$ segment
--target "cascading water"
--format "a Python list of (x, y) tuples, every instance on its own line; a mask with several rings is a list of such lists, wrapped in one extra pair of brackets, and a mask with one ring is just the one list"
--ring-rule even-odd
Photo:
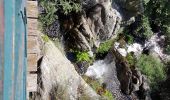
[(94, 63), (92, 66), (89, 66), (85, 74), (85, 75), (94, 79), (98, 79), (101, 83), (105, 83), (107, 85), (107, 89), (111, 91), (114, 96), (116, 100), (128, 100), (129, 97), (125, 95), (121, 92), (120, 85), (120, 83), (117, 77), (117, 75), (115, 63), (114, 57), (111, 56), (113, 55), (109, 55), (103, 60), (99, 60), (95, 62)]

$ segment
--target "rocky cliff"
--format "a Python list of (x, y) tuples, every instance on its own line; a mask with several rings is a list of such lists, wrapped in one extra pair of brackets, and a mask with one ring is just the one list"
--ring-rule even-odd
[[(158, 91), (157, 87), (165, 78), (164, 66), (169, 60), (170, 56), (164, 53), (160, 41), (164, 41), (164, 35), (160, 35), (161, 32), (157, 33), (153, 33), (153, 27), (151, 27), (149, 19), (146, 14), (146, 6), (147, 1), (141, 0), (76, 0), (71, 2), (59, 0), (59, 2), (55, 3), (58, 6), (49, 5), (57, 8), (53, 14), (58, 18), (51, 24), (45, 27), (45, 33), (55, 44), (58, 39), (56, 46), (62, 45), (62, 50), (59, 50), (50, 40), (43, 45), (44, 46), (43, 59), (41, 63), (42, 82), (43, 84), (42, 98), (46, 100), (50, 98), (52, 100), (56, 99), (69, 100), (104, 100), (102, 99), (111, 100), (104, 97), (113, 96), (117, 100), (151, 100), (151, 90)], [(86, 77), (98, 83), (95, 87), (86, 81), (84, 77)], [(46, 9), (50, 9), (40, 5), (41, 10), (40, 15), (45, 16)], [(81, 7), (81, 10), (73, 10), (74, 7)], [(63, 13), (63, 8), (68, 14)], [(80, 6), (72, 6), (76, 4)], [(66, 3), (68, 5), (62, 6)], [(49, 2), (53, 3), (55, 2), (51, 1)], [(145, 61), (146, 58), (149, 61)], [(159, 72), (158, 75), (155, 73)]]

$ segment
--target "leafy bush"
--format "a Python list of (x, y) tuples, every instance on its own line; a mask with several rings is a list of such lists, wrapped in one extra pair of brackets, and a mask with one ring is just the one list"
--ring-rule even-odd
[(150, 1), (147, 6), (147, 13), (149, 14), (150, 18), (150, 22), (159, 28), (159, 31), (163, 31), (161, 32), (166, 35), (170, 35), (170, 30), (169, 32), (170, 28), (169, 30), (170, 24), (170, 5), (169, 7), (170, 3), (169, 0), (150, 0)]
[(105, 53), (109, 51), (113, 44), (113, 40), (109, 40), (105, 42), (100, 44), (99, 48), (97, 49), (97, 53), (101, 53), (101, 54)]
[(67, 15), (71, 13), (72, 12), (76, 12), (76, 13), (80, 11), (81, 11), (81, 4), (79, 0), (39, 0), (40, 10), (39, 20), (41, 23), (42, 29), (43, 31), (47, 28), (51, 26), (51, 25), (55, 23), (55, 22), (58, 18), (58, 12), (63, 13), (61, 14)]
[(134, 66), (135, 64), (136, 59), (135, 58), (133, 54), (134, 53), (128, 53), (126, 57), (127, 60), (130, 66)]
[(142, 42), (146, 41), (145, 40), (150, 38), (153, 34), (150, 24), (148, 16), (144, 14), (145, 15), (138, 15), (136, 18), (135, 22), (131, 24), (124, 29), (123, 34), (125, 35), (125, 39), (128, 43), (129, 44), (133, 43), (134, 41), (139, 40)]
[(114, 41), (112, 40), (109, 40), (105, 41), (105, 42), (100, 44), (99, 48), (97, 48), (95, 58), (98, 59), (104, 59), (104, 58), (108, 53), (112, 46)]
[(126, 37), (128, 44), (132, 44), (134, 41), (134, 37), (130, 35), (126, 35)]
[(137, 23), (137, 27), (134, 31), (134, 34), (141, 38), (145, 38), (146, 39), (150, 38), (153, 34), (152, 30), (151, 29), (148, 17), (144, 15), (139, 16), (140, 18), (139, 17), (140, 21), (138, 22)]
[(85, 61), (90, 62), (91, 60), (90, 56), (89, 56), (88, 52), (82, 52), (78, 51), (74, 53), (76, 53), (76, 61), (79, 62)]
[(141, 55), (141, 56), (137, 62), (136, 66), (140, 68), (138, 69), (140, 69), (142, 73), (146, 75), (150, 81), (150, 84), (153, 89), (157, 89), (157, 84), (165, 79), (166, 76), (164, 68), (164, 64), (162, 63), (161, 62), (161, 61), (156, 58), (153, 57), (149, 55)]

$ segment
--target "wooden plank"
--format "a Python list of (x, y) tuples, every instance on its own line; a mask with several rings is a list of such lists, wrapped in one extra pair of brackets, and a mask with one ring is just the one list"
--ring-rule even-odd
[(37, 74), (28, 74), (27, 77), (27, 90), (28, 94), (30, 92), (36, 92), (37, 90)]
[(37, 32), (36, 32), (38, 29), (38, 23), (37, 19), (32, 19), (28, 18), (28, 35), (33, 35), (37, 36)]
[(38, 55), (36, 54), (28, 54), (28, 66), (27, 70), (28, 72), (32, 72), (35, 71), (33, 72), (37, 71), (37, 67)]
[(39, 53), (39, 48), (38, 41), (38, 37), (34, 36), (28, 36), (27, 49), (28, 47), (27, 51), (28, 49), (27, 53), (29, 54), (30, 53)]
[(32, 17), (37, 18), (38, 16), (38, 10), (37, 1), (27, 1), (27, 17)]

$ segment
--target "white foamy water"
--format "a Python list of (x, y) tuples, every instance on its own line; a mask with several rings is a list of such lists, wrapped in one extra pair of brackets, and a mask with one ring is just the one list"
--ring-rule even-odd
[(94, 63), (93, 65), (88, 67), (87, 72), (86, 71), (85, 75), (96, 79), (102, 78), (102, 76), (106, 73), (108, 69), (106, 63), (105, 65), (104, 60), (100, 60), (95, 62)]
[(113, 57), (108, 57), (111, 55), (108, 55), (104, 60), (100, 60), (95, 62), (94, 63), (93, 65), (88, 67), (87, 72), (86, 71), (85, 75), (94, 79), (98, 79), (101, 83), (106, 83), (107, 87), (107, 89), (111, 91), (114, 96), (116, 100), (122, 100), (123, 97), (123, 100), (128, 100), (126, 96), (121, 92), (120, 87), (120, 83), (117, 77), (116, 67), (115, 65), (115, 61)]
[(148, 41), (146, 41), (144, 45), (138, 43), (134, 43), (129, 45), (128, 44), (124, 47), (126, 48), (121, 48), (119, 47), (120, 43), (116, 42), (114, 45), (114, 46), (117, 50), (122, 56), (126, 57), (128, 53), (133, 52), (136, 57), (138, 58), (142, 53), (144, 48), (149, 50), (151, 54), (152, 54), (156, 55), (155, 54), (163, 60), (170, 60), (170, 56), (163, 53), (163, 48), (158, 44), (161, 42), (163, 43), (165, 39), (165, 38), (164, 36), (160, 36), (159, 38), (158, 34), (153, 35)]
[(169, 55), (167, 55), (163, 53), (163, 49), (164, 48), (160, 47), (161, 46), (157, 43), (164, 42), (165, 38), (164, 36), (159, 37), (158, 34), (153, 35), (150, 39), (148, 39), (150, 40), (145, 43), (145, 48), (151, 49), (150, 50), (152, 54), (154, 54), (158, 55), (162, 60), (165, 60), (169, 58)]

